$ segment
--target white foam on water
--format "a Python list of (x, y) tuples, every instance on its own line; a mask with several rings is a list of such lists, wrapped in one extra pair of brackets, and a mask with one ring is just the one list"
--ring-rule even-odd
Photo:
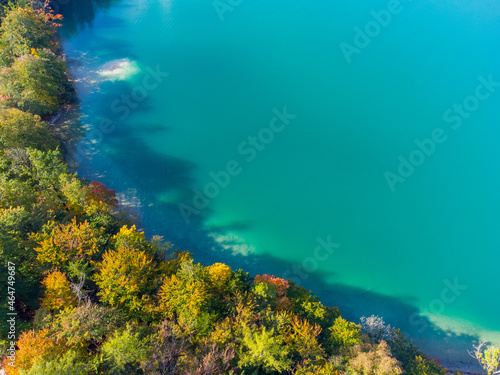
[(251, 254), (255, 253), (256, 249), (254, 245), (248, 245), (243, 238), (237, 235), (233, 234), (222, 235), (214, 233), (208, 234), (225, 250), (231, 251), (233, 255), (238, 255), (247, 256)]
[(127, 80), (138, 73), (140, 70), (138, 66), (137, 62), (131, 60), (127, 58), (120, 59), (116, 59), (108, 62), (101, 66), (101, 67), (97, 72), (101, 78), (101, 79), (110, 81)]

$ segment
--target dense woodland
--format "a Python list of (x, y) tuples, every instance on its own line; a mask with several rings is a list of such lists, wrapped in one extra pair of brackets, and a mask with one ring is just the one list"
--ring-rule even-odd
[[(81, 179), (65, 163), (58, 140), (51, 132), (49, 124), (42, 120), (76, 98), (57, 37), (57, 26), (61, 19), (47, 8), (35, 9), (27, 5), (17, 4), (4, 8), (0, 31), (0, 275), (0, 323), (3, 366), (9, 374), (53, 375), (114, 374), (350, 374), (382, 375), (411, 374), (432, 375), (445, 373), (437, 361), (422, 353), (396, 329), (390, 327), (377, 317), (363, 318), (360, 325), (345, 320), (337, 308), (324, 306), (311, 292), (286, 280), (268, 275), (250, 276), (245, 272), (220, 263), (206, 266), (196, 262), (188, 251), (175, 250), (170, 243), (157, 236), (149, 240), (118, 207), (114, 192), (102, 184)], [(7, 317), (13, 306), (16, 312), (15, 360), (12, 356)]]

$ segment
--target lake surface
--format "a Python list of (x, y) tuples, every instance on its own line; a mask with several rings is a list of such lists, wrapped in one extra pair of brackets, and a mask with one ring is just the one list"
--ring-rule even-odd
[(136, 209), (148, 236), (160, 234), (207, 264), (220, 260), (255, 273), (271, 273), (291, 279), (317, 293), (327, 304), (338, 305), (350, 319), (377, 313), (412, 336), (426, 350), (448, 362), (454, 358), (469, 361), (466, 351), (480, 337), (500, 344), (500, 274), (499, 109), (500, 97), (500, 3), (488, 0), (408, 1), (304, 1), (139, 1), (123, 0), (103, 8), (79, 9), (90, 17), (68, 18), (63, 29), (65, 50), (71, 63), (81, 101), (82, 122), (88, 133), (78, 148), (79, 174), (90, 179), (98, 179), (117, 191), (122, 200)]

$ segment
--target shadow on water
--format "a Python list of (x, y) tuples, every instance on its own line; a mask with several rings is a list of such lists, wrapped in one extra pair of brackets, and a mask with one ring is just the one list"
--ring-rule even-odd
[(119, 0), (51, 0), (51, 7), (55, 12), (64, 15), (64, 29), (63, 34), (70, 35), (75, 35), (81, 30), (92, 26), (96, 13), (100, 9), (106, 9)]
[[(128, 119), (126, 123), (118, 123), (112, 135), (104, 137), (103, 144), (107, 155), (97, 155), (99, 167), (93, 170), (93, 160), (88, 161), (82, 177), (97, 177), (110, 187), (124, 193), (130, 205), (139, 212), (140, 224), (148, 236), (159, 235), (170, 241), (178, 248), (192, 251), (197, 260), (207, 265), (216, 262), (225, 262), (234, 269), (241, 268), (253, 275), (267, 273), (282, 277), (297, 264), (265, 254), (252, 254), (248, 252), (230, 250), (241, 245), (238, 240), (226, 237), (232, 230), (243, 231), (252, 227), (253, 222), (237, 221), (222, 227), (206, 226), (211, 214), (210, 206), (197, 215), (190, 215), (188, 224), (180, 211), (178, 203), (188, 203), (196, 183), (195, 173), (197, 166), (193, 162), (169, 155), (167, 150), (154, 150), (142, 140), (149, 135), (154, 136), (158, 133), (168, 131), (168, 124), (156, 123), (141, 123)], [(420, 315), (412, 297), (397, 298), (379, 294), (374, 291), (324, 282), (331, 275), (312, 271), (300, 280), (300, 284), (318, 295), (325, 304), (339, 307), (347, 318), (357, 322), (361, 316), (377, 315), (383, 316), (387, 323), (400, 328), (420, 346), (424, 346), (431, 355), (442, 359), (443, 364), (461, 362), (465, 368), (475, 369), (474, 362), (466, 353), (479, 338), (472, 335), (461, 335), (441, 329), (425, 317)], [(65, 32), (74, 33), (91, 26), (97, 9), (108, 7), (113, 1), (84, 0), (80, 1), (70, 0), (59, 8), (65, 17)], [(116, 114), (110, 110), (110, 101), (95, 103), (94, 111), (104, 117), (115, 118)], [(79, 135), (71, 134), (69, 124), (63, 123), (60, 130), (70, 141), (72, 146)], [(136, 111), (147, 112), (155, 109), (145, 100)], [(116, 49), (129, 51), (125, 42), (121, 45), (113, 44), (113, 52), (109, 55), (116, 54)], [(124, 83), (114, 83), (123, 86), (114, 92), (129, 92), (131, 87)], [(102, 85), (101, 91), (106, 92), (106, 85)], [(305, 252), (304, 257), (311, 255)]]
[[(199, 215), (192, 215), (187, 224), (178, 207), (178, 202), (187, 202), (181, 198), (187, 196), (196, 182), (192, 172), (197, 168), (194, 163), (154, 151), (138, 138), (133, 136), (134, 131), (149, 132), (157, 132), (157, 125), (149, 128), (123, 129), (116, 133), (109, 142), (113, 149), (120, 150), (119, 154), (110, 153), (110, 166), (126, 171), (126, 175), (131, 178), (130, 185), (135, 187), (141, 203), (139, 208), (142, 227), (148, 236), (159, 235), (172, 242), (176, 248), (188, 250), (195, 254), (195, 259), (207, 265), (217, 262), (227, 263), (234, 269), (241, 268), (253, 275), (266, 273), (286, 277), (297, 264), (265, 254), (255, 254), (233, 251), (231, 245), (239, 246), (237, 238), (233, 241), (224, 237), (234, 229), (241, 230), (251, 228), (252, 222), (236, 221), (223, 227), (209, 226), (205, 224), (210, 217), (210, 210), (206, 209)], [(356, 288), (345, 285), (326, 283), (325, 279), (334, 275), (310, 272), (296, 282), (317, 294), (325, 304), (339, 307), (344, 316), (356, 322), (363, 316), (378, 315), (384, 317), (385, 321), (395, 327), (400, 327), (407, 337), (411, 337), (417, 346), (422, 346), (431, 355), (441, 359), (444, 365), (460, 364), (462, 369), (478, 370), (474, 361), (467, 353), (478, 340), (476, 336), (445, 331), (437, 326), (426, 317), (419, 314), (419, 310), (414, 306), (415, 300), (410, 296), (387, 297), (372, 290)], [(177, 192), (170, 202), (163, 202), (158, 198), (169, 192)], [(304, 258), (312, 255), (305, 251)], [(220, 241), (221, 236), (225, 238), (224, 242)]]
[[(386, 322), (399, 329), (419, 347), (423, 347), (425, 352), (436, 358), (440, 358), (443, 365), (450, 367), (455, 366), (473, 371), (480, 371), (476, 363), (467, 353), (479, 339), (476, 335), (459, 334), (441, 329), (426, 317), (421, 315), (415, 306), (413, 297), (392, 297), (380, 294), (372, 290), (357, 288), (341, 284), (332, 284), (325, 282), (325, 276), (317, 272), (311, 272), (297, 282), (297, 277), (293, 278), (294, 282), (310, 290), (321, 298), (323, 304), (340, 307), (344, 317), (356, 322), (363, 316), (377, 315), (383, 317)], [(220, 235), (224, 235), (233, 228), (248, 228), (252, 223), (236, 223), (222, 228), (212, 227), (207, 229), (201, 216), (194, 217), (187, 226), (179, 216), (179, 210), (176, 204), (162, 204), (144, 205), (141, 210), (143, 228), (149, 236), (161, 235), (172, 242), (176, 248), (192, 251), (196, 259), (206, 265), (221, 262), (228, 264), (234, 269), (243, 269), (253, 275), (266, 273), (286, 278), (297, 264), (265, 254), (253, 254), (245, 255), (236, 253), (224, 247), (213, 236), (214, 232)], [(311, 255), (305, 252), (304, 257)]]

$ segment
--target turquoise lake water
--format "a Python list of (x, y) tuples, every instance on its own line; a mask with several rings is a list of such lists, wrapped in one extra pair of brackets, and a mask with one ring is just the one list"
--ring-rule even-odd
[(456, 357), (469, 362), (466, 350), (480, 337), (500, 344), (500, 274), (499, 109), (500, 97), (500, 3), (488, 0), (408, 1), (272, 1), (138, 1), (122, 0), (105, 9), (67, 4), (64, 47), (76, 78), (87, 137), (79, 146), (80, 175), (101, 181), (118, 192), (123, 201), (136, 208), (148, 236), (158, 234), (195, 253), (198, 260), (208, 264), (219, 260), (255, 273), (271, 273), (291, 279), (317, 293), (326, 303), (339, 306), (350, 319), (377, 313), (407, 333), (427, 351), (447, 362)]

